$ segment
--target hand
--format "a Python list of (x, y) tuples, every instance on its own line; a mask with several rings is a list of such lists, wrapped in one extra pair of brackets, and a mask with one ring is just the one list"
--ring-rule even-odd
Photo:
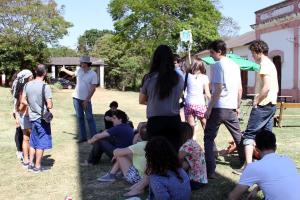
[(60, 68), (61, 73), (62, 72), (65, 72), (66, 70), (66, 68), (64, 66)]
[(114, 155), (112, 159), (111, 158), (111, 162), (113, 162), (118, 158)]
[(236, 109), (237, 115), (237, 117), (240, 118), (241, 111), (240, 108), (238, 108)]
[(86, 110), (89, 102), (88, 100), (84, 100), (82, 103), (83, 109)]
[(211, 111), (211, 109), (207, 109), (207, 110), (204, 115), (205, 118), (208, 119), (209, 119), (209, 118), (211, 114), (212, 109)]
[(16, 118), (16, 127), (19, 127), (20, 125), (19, 119)]
[(107, 121), (111, 121), (111, 117), (107, 116), (105, 116), (105, 120)]
[(249, 194), (247, 197), (247, 200), (249, 200), (254, 199), (257, 195), (258, 190), (259, 192), (259, 188), (257, 185)]
[(87, 143), (89, 144), (93, 144), (95, 142), (95, 138), (94, 140), (93, 137), (90, 139), (88, 139)]
[(257, 98), (254, 99), (252, 104), (253, 108), (257, 108), (258, 102)]

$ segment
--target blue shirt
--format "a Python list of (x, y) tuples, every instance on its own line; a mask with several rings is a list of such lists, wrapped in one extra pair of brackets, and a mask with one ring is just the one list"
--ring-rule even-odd
[(179, 168), (178, 171), (180, 175), (183, 179), (182, 181), (178, 179), (175, 173), (171, 171), (168, 171), (167, 174), (169, 176), (160, 176), (155, 174), (151, 175), (150, 174), (149, 193), (149, 200), (188, 200), (191, 198), (191, 194), (190, 181), (188, 176), (185, 171), (181, 168)]
[(115, 139), (116, 147), (119, 148), (125, 148), (131, 145), (133, 140), (134, 134), (133, 130), (128, 124), (122, 123), (107, 130), (108, 134)]

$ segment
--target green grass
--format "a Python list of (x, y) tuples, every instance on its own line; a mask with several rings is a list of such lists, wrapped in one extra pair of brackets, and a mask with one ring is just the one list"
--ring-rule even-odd
[[(55, 90), (53, 94), (54, 107), (53, 112), (55, 117), (52, 124), (53, 142), (53, 149), (45, 153), (44, 164), (53, 165), (50, 171), (40, 174), (33, 174), (28, 172), (21, 167), (20, 162), (16, 160), (15, 152), (14, 135), (15, 125), (11, 113), (12, 109), (11, 96), (7, 88), (0, 88), (0, 155), (1, 159), (0, 166), (0, 199), (31, 199), (29, 200), (47, 199), (51, 200), (55, 199), (62, 200), (68, 195), (72, 196), (74, 200), (83, 199), (126, 199), (121, 196), (125, 192), (124, 188), (130, 186), (123, 181), (105, 184), (96, 182), (96, 177), (105, 173), (110, 167), (110, 161), (105, 156), (99, 165), (87, 168), (81, 168), (78, 163), (86, 159), (91, 146), (85, 144), (78, 146), (75, 141), (76, 127), (72, 102), (72, 90)], [(107, 110), (109, 103), (113, 100), (118, 101), (121, 109), (127, 113), (136, 126), (138, 122), (146, 120), (145, 110), (145, 106), (138, 105), (138, 93), (132, 92), (123, 92), (98, 89), (93, 98), (93, 109), (96, 117), (98, 130), (103, 127), (103, 113)], [(235, 155), (226, 158), (219, 158), (217, 167), (217, 171), (220, 176), (219, 179), (211, 181), (208, 186), (198, 191), (193, 193), (193, 199), (225, 199), (240, 177), (232, 173), (232, 167), (237, 167), (237, 159)], [(284, 121), (284, 125), (288, 125), (288, 127), (273, 129), (277, 136), (278, 153), (287, 155), (294, 160), (298, 168), (300, 168), (300, 127), (290, 127), (293, 126), (300, 126), (300, 122), (296, 119), (290, 118)], [(216, 141), (218, 149), (226, 148), (228, 142), (231, 138), (227, 130), (221, 127)], [(203, 147), (202, 137), (204, 132), (200, 128), (197, 134), (198, 140)], [(299, 113), (300, 109), (296, 109), (291, 112), (295, 113)], [(247, 123), (241, 124), (243, 131)], [(245, 122), (247, 122), (247, 117), (245, 116)], [(291, 111), (287, 110), (287, 114)], [(142, 197), (145, 199), (146, 195)]]

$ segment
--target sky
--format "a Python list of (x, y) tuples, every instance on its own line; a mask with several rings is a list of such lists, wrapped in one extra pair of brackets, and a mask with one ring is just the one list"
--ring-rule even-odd
[[(55, 0), (59, 6), (64, 5), (64, 15), (65, 19), (73, 24), (73, 27), (69, 29), (69, 34), (59, 41), (60, 45), (75, 49), (79, 36), (83, 34), (85, 31), (93, 28), (101, 30), (106, 29), (113, 30), (113, 22), (107, 10), (108, 5), (110, 0)], [(252, 30), (250, 26), (255, 23), (255, 16), (254, 12), (261, 9), (274, 4), (283, 1), (281, 0), (220, 0), (222, 8), (220, 10), (223, 15), (231, 17), (237, 22), (241, 29), (240, 28), (239, 34), (242, 34)]]

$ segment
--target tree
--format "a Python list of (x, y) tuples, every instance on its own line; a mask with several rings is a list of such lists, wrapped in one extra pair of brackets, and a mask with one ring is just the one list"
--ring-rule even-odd
[(5, 73), (8, 74), (14, 70), (26, 68), (32, 69), (37, 63), (44, 63), (47, 59), (47, 44), (56, 44), (58, 40), (67, 34), (67, 29), (73, 25), (63, 19), (63, 7), (57, 9), (57, 5), (54, 0), (45, 1), (41, 0), (1, 0), (0, 9), (0, 70)]
[(184, 29), (191, 29), (192, 31), (194, 43), (193, 47), (193, 51), (197, 52), (206, 48), (209, 42), (219, 37), (218, 32), (218, 25), (221, 19), (221, 14), (215, 7), (210, 0), (188, 0), (184, 1), (180, 0), (134, 0), (112, 0), (109, 5), (109, 11), (114, 21), (114, 25), (117, 36), (121, 38), (125, 41), (129, 41), (142, 43), (142, 49), (147, 53), (152, 52), (158, 45), (163, 43), (171, 46), (174, 51), (176, 51), (179, 41), (179, 32)]
[(75, 50), (62, 46), (57, 46), (59, 47), (52, 48), (48, 48), (47, 50), (49, 54), (49, 56), (54, 57), (77, 57), (78, 55), (78, 54)]
[(109, 30), (105, 30), (89, 29), (91, 30), (86, 30), (83, 35), (81, 35), (78, 39), (78, 51), (82, 54), (89, 55), (92, 50), (94, 46), (96, 41), (105, 34), (110, 33), (112, 33), (113, 32)]
[(127, 44), (119, 40), (119, 38), (112, 34), (106, 34), (99, 38), (96, 42), (93, 50), (90, 55), (97, 57), (101, 57), (108, 66), (105, 69), (105, 77), (106, 87), (112, 88), (116, 88), (120, 89), (124, 91), (126, 88), (135, 89), (140, 85), (140, 81), (145, 71), (144, 64), (148, 61), (143, 57), (138, 55), (136, 51), (138, 51), (138, 46), (127, 46)]
[(240, 29), (240, 27), (231, 17), (227, 17), (223, 16), (221, 22), (220, 20), (219, 28), (219, 32), (222, 38), (225, 40), (229, 39), (237, 35)]

